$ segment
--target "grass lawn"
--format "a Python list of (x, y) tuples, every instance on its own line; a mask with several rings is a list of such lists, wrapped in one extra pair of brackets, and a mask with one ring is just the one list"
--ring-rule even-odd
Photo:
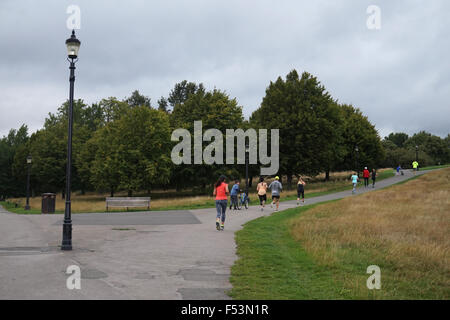
[[(190, 196), (154, 199), (152, 196), (151, 206), (151, 210), (155, 211), (168, 210), (186, 210), (206, 208), (215, 208), (215, 199), (211, 196), (199, 195), (201, 196), (189, 195)], [(306, 188), (305, 197), (308, 198), (351, 189), (351, 185), (349, 181), (350, 172), (340, 172), (336, 173), (332, 173), (328, 182), (324, 182), (322, 175), (309, 179)], [(105, 201), (105, 195), (91, 194), (84, 195), (72, 194), (72, 213), (100, 212), (105, 212), (106, 208)], [(41, 206), (41, 197), (32, 197), (30, 200), (31, 211), (25, 211), (23, 207), (26, 201), (25, 198), (10, 199), (11, 204), (0, 202), (9, 211), (21, 214), (39, 214)], [(296, 199), (296, 195), (295, 184), (292, 190), (284, 190), (282, 194), (281, 201), (286, 201)], [(394, 176), (393, 169), (383, 169), (378, 172), (377, 181)], [(59, 194), (56, 199), (56, 213), (64, 213), (65, 202)], [(251, 205), (258, 204), (258, 197), (255, 190), (250, 192)], [(144, 211), (147, 209), (137, 208), (130, 208), (129, 211)], [(124, 211), (124, 207), (110, 210), (111, 211)], [(252, 189), (256, 189), (256, 180)], [(19, 204), (17, 209), (14, 203)]]
[(450, 167), (450, 164), (445, 164), (447, 165), (438, 165), (434, 166), (422, 167), (424, 168), (419, 167), (419, 170), (427, 170), (438, 169)]
[[(290, 209), (248, 222), (236, 235), (238, 259), (233, 267), (230, 280), (233, 286), (230, 295), (236, 299), (450, 299), (450, 218), (450, 168), (437, 172), (431, 172), (402, 184), (385, 189), (324, 204)], [(381, 290), (369, 290), (365, 284), (369, 276), (366, 271), (371, 264), (381, 267)]]

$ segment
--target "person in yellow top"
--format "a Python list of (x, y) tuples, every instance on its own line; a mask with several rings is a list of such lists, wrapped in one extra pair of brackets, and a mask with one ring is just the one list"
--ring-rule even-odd
[(262, 177), (260, 177), (260, 181), (257, 186), (258, 197), (259, 197), (261, 207), (261, 211), (265, 210), (264, 209), (265, 203), (267, 201), (266, 192), (268, 187), (267, 183), (264, 182), (264, 178)]
[(414, 175), (416, 175), (416, 172), (418, 168), (419, 164), (416, 160), (412, 163), (412, 166), (414, 171)]

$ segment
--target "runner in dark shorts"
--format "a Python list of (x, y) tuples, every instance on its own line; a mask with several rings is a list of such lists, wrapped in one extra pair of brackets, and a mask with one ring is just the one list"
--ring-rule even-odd
[(264, 209), (266, 201), (267, 203), (267, 198), (266, 194), (268, 186), (266, 182), (264, 182), (264, 178), (262, 177), (260, 177), (260, 181), (257, 186), (257, 191), (260, 202), (261, 210), (262, 212)]
[(301, 204), (300, 203), (300, 199), (302, 198), (302, 202), (304, 203), (305, 202), (304, 193), (304, 185), (306, 185), (306, 184), (303, 180), (301, 176), (300, 175), (297, 185), (297, 205)]
[(267, 195), (265, 194), (263, 195), (258, 195), (260, 202), (260, 204), (262, 207), (267, 200)]

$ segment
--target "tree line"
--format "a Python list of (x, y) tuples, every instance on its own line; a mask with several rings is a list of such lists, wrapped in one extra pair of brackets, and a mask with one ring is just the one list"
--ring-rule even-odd
[[(361, 111), (354, 106), (340, 103), (330, 95), (316, 77), (306, 72), (300, 75), (293, 69), (285, 78), (279, 77), (268, 85), (260, 106), (246, 121), (243, 115), (243, 108), (236, 100), (220, 89), (207, 90), (204, 85), (184, 80), (176, 84), (166, 97), (161, 97), (154, 106), (149, 98), (136, 90), (128, 97), (120, 100), (115, 97), (109, 97), (88, 106), (82, 99), (74, 101), (73, 160), (73, 189), (81, 192), (92, 191), (109, 192), (112, 196), (119, 191), (126, 191), (130, 196), (137, 191), (150, 193), (153, 188), (195, 189), (201, 192), (211, 185), (219, 174), (224, 174), (231, 179), (244, 177), (245, 165), (173, 165), (170, 156), (172, 148), (176, 143), (171, 141), (171, 133), (174, 129), (183, 128), (193, 133), (194, 120), (202, 120), (204, 130), (215, 128), (223, 132), (227, 129), (280, 129), (280, 167), (278, 175), (286, 176), (289, 184), (296, 175), (315, 175), (324, 171), (329, 178), (329, 171), (355, 170), (357, 164), (372, 167), (393, 167), (400, 163), (404, 166), (414, 160), (415, 145), (419, 145), (421, 164), (448, 163), (450, 159), (449, 148), (449, 137), (442, 139), (425, 132), (421, 132), (411, 137), (401, 133), (394, 133), (382, 140), (375, 127)], [(0, 198), (24, 195), (27, 170), (26, 157), (32, 155), (31, 185), (34, 193), (51, 192), (64, 192), (66, 168), (68, 110), (69, 104), (66, 100), (55, 113), (49, 113), (42, 128), (30, 135), (26, 125), (13, 129), (0, 140)], [(260, 166), (250, 165), (250, 176), (258, 176)]]

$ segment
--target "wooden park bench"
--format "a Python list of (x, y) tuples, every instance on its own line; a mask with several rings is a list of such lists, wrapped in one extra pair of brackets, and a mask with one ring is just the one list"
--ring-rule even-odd
[(147, 207), (147, 209), (150, 209), (150, 197), (107, 197), (106, 200), (106, 210), (108, 211), (109, 207), (126, 207), (128, 211), (129, 206), (130, 207)]

